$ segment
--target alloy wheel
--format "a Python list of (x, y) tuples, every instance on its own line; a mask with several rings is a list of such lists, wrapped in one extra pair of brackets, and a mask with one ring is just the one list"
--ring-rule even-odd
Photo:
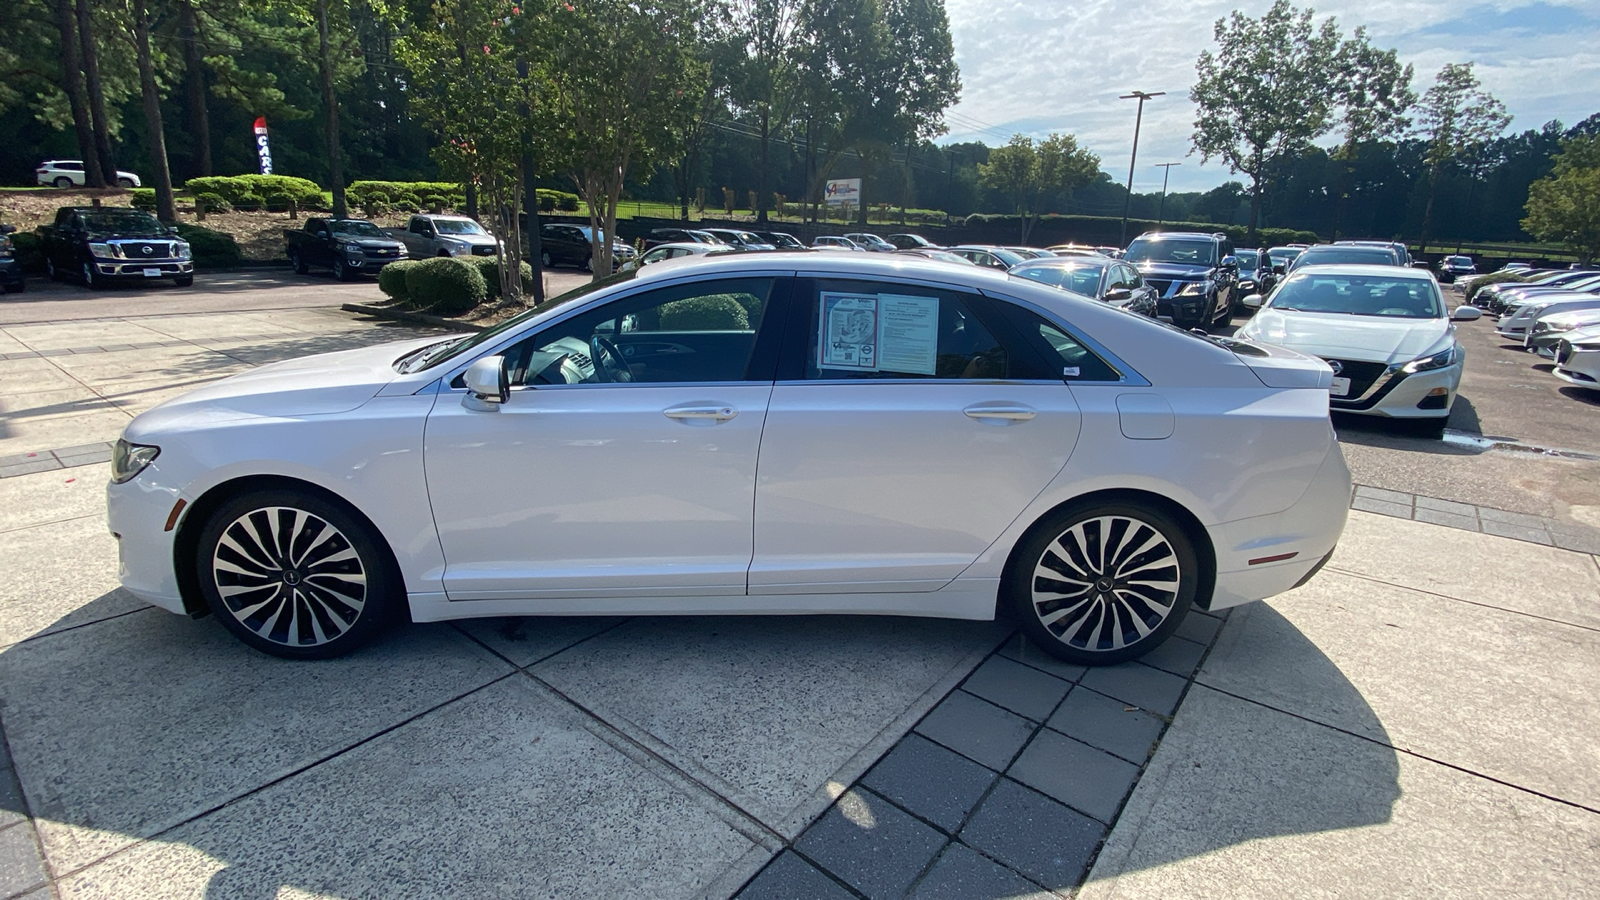
[(1162, 625), (1174, 610), (1184, 573), (1172, 542), (1154, 525), (1123, 514), (1087, 518), (1070, 526), (1047, 546), (1035, 565), (1030, 583), (1030, 605), (1040, 624), (1065, 645), (1089, 651), (1116, 651), (1143, 640)]
[(218, 539), (211, 562), (212, 577), (225, 608), (239, 623), (265, 641), (293, 648), (315, 648), (336, 640), (356, 624), (366, 606), (368, 579), (364, 563), (348, 536), (324, 519), (305, 510), (275, 506), (248, 511), (233, 521)]

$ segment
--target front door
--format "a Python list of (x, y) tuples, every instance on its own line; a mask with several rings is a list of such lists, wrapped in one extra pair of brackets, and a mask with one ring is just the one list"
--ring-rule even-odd
[(509, 400), (491, 412), (470, 409), (456, 390), (441, 396), (427, 424), (425, 451), (429, 493), (446, 561), (444, 583), (450, 600), (743, 594), (751, 555), (756, 462), (771, 388), (778, 336), (763, 333), (766, 320), (781, 326), (782, 315), (769, 315), (782, 279), (744, 276), (684, 283), (622, 297), (534, 333), (502, 351), (512, 388)]
[(750, 580), (751, 594), (929, 591), (949, 583), (981, 554), (1063, 468), (1079, 434), (1080, 414), (1070, 389), (1030, 347), (1014, 345), (1011, 327), (985, 298), (956, 290), (883, 281), (801, 280), (796, 282), (791, 320), (801, 328), (786, 341), (783, 373), (769, 407), (756, 496), (756, 541)]

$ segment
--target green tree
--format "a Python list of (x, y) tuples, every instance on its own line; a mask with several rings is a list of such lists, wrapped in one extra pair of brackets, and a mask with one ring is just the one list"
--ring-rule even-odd
[(1471, 63), (1445, 65), (1419, 103), (1418, 136), (1426, 140), (1427, 199), (1419, 241), (1419, 250), (1426, 250), (1441, 172), (1447, 165), (1472, 159), (1507, 128), (1512, 119), (1501, 102), (1481, 89)]
[(1089, 183), (1099, 175), (1100, 161), (1098, 156), (1079, 146), (1074, 135), (1053, 134), (1036, 144), (1031, 138), (1019, 134), (1013, 136), (1007, 145), (990, 151), (988, 162), (978, 166), (980, 180), (984, 185), (1004, 192), (1013, 202), (1017, 213), (1021, 218), (1021, 243), (1026, 243), (1044, 201), (1055, 195)]
[(1575, 251), (1585, 266), (1600, 256), (1600, 136), (1573, 136), (1562, 141), (1562, 150), (1554, 158), (1555, 168), (1551, 175), (1534, 182), (1530, 187), (1526, 208), (1527, 216), (1521, 223), (1528, 233), (1541, 240), (1560, 241)]
[[(728, 78), (729, 96), (736, 110), (749, 111), (756, 117), (759, 129), (756, 218), (762, 225), (768, 221), (770, 162), (770, 147), (774, 124), (784, 122), (787, 118), (795, 84), (794, 68), (801, 0), (732, 0), (727, 7), (728, 17), (723, 52), (728, 61), (723, 68)], [(715, 26), (714, 6), (711, 25)]]
[(1335, 238), (1339, 236), (1348, 199), (1349, 182), (1363, 145), (1375, 141), (1392, 139), (1410, 126), (1408, 111), (1416, 104), (1417, 96), (1410, 86), (1413, 76), (1413, 66), (1400, 66), (1395, 49), (1382, 50), (1372, 45), (1363, 27), (1358, 27), (1351, 38), (1340, 46), (1336, 64), (1337, 77), (1336, 88), (1340, 106), (1343, 142), (1331, 155), (1340, 162), (1338, 190), (1333, 229)]
[(1197, 62), (1197, 79), (1189, 95), (1198, 108), (1192, 142), (1204, 161), (1220, 158), (1232, 172), (1245, 174), (1251, 181), (1249, 240), (1254, 242), (1260, 220), (1263, 190), (1275, 166), (1330, 131), (1337, 102), (1339, 33), (1332, 17), (1315, 24), (1312, 9), (1298, 10), (1287, 0), (1279, 0), (1259, 19), (1252, 19), (1237, 11), (1214, 24), (1217, 51), (1203, 50)]
[(587, 205), (594, 235), (592, 265), (596, 279), (611, 274), (618, 201), (629, 175), (644, 180), (656, 165), (676, 159), (682, 151), (681, 142), (709, 76), (706, 49), (696, 38), (704, 13), (700, 0), (586, 0), (580, 3), (556, 3), (547, 33), (553, 109), (564, 125), (553, 138)]

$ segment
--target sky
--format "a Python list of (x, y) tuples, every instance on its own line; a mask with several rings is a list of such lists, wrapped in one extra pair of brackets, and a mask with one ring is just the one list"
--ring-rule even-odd
[[(1236, 8), (1255, 18), (1269, 9), (1272, 0), (1142, 0), (945, 0), (964, 88), (960, 102), (947, 113), (948, 132), (938, 143), (979, 140), (997, 146), (1018, 132), (1039, 138), (1056, 131), (1072, 134), (1102, 158), (1103, 167), (1120, 184), (1127, 180), (1137, 101), (1117, 99), (1134, 90), (1168, 93), (1145, 103), (1134, 181), (1135, 192), (1160, 191), (1163, 171), (1154, 164), (1173, 162), (1169, 191), (1207, 190), (1229, 180), (1248, 181), (1215, 160), (1204, 165), (1190, 152), (1195, 110), (1188, 97), (1200, 51), (1213, 47), (1213, 24)], [(1395, 0), (1381, 4), (1351, 0), (1328, 0), (1312, 4), (1319, 20), (1332, 14), (1345, 34), (1364, 24), (1375, 46), (1398, 49), (1401, 62), (1415, 66), (1413, 89), (1422, 94), (1445, 63), (1472, 62), (1484, 88), (1507, 105), (1515, 133), (1558, 119), (1570, 126), (1600, 110), (1600, 4), (1536, 2), (1481, 4), (1451, 0)]]

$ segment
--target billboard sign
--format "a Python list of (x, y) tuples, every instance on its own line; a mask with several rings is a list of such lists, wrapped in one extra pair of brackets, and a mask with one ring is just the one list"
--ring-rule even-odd
[(825, 191), (826, 204), (830, 206), (839, 206), (847, 203), (858, 206), (860, 202), (862, 179), (858, 178), (849, 179), (835, 179), (827, 181)]
[(261, 175), (273, 175), (267, 124), (265, 117), (258, 117), (254, 124), (254, 132)]

